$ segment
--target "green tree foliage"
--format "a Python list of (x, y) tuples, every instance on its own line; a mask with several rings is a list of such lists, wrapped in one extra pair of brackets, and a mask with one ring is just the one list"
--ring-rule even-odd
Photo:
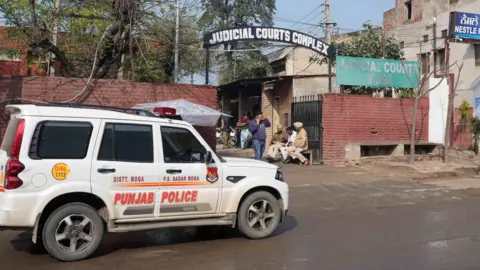
[(387, 34), (385, 36), (385, 54), (384, 56), (382, 48), (383, 43), (382, 30), (374, 27), (372, 25), (365, 23), (363, 25), (364, 31), (360, 32), (358, 35), (347, 41), (337, 42), (332, 42), (332, 45), (338, 49), (339, 55), (356, 57), (375, 58), (381, 58), (385, 56), (385, 59), (392, 59), (397, 60), (402, 58), (403, 53), (397, 41), (394, 37)]
[[(163, 15), (152, 19), (148, 27), (149, 31), (148, 37), (139, 41), (139, 50), (137, 54), (142, 57), (136, 57), (135, 62), (135, 81), (153, 81), (174, 82), (175, 27), (176, 19), (175, 8), (171, 6), (163, 11)], [(193, 15), (188, 14), (184, 9), (180, 17), (179, 48), (179, 55), (180, 79), (193, 75), (204, 67), (204, 54), (200, 37), (202, 33), (196, 28), (197, 18)], [(142, 36), (147, 36), (145, 32)]]
[[(269, 26), (273, 26), (273, 16), (276, 10), (276, 0), (201, 0), (201, 5), (204, 10), (198, 24), (200, 28), (206, 31), (211, 31), (234, 27), (258, 25)], [(241, 52), (227, 52), (215, 55), (220, 71), (220, 83), (225, 83), (244, 78), (263, 76), (267, 73), (268, 61), (266, 57), (262, 54), (261, 50), (267, 43), (255, 41), (256, 42), (232, 42), (223, 46), (223, 49), (246, 50), (250, 50)]]
[[(30, 1), (14, 0), (0, 0), (0, 11), (4, 14), (7, 24), (13, 27), (8, 30), (8, 37), (12, 39), (24, 40), (26, 47), (22, 48), (24, 53), (28, 51), (33, 55), (45, 59), (47, 58), (47, 53), (53, 53), (59, 61), (61, 61), (69, 74), (82, 74), (87, 72), (85, 65), (90, 64), (92, 59), (96, 40), (98, 40), (96, 33), (104, 31), (109, 22), (103, 18), (108, 14), (110, 7), (108, 3), (101, 1), (86, 1), (62, 0), (60, 8), (55, 10), (53, 0), (42, 1), (28, 0)], [(58, 18), (59, 22), (57, 46), (52, 43), (52, 35), (54, 18)], [(93, 19), (99, 17), (103, 19)]]
[[(87, 77), (91, 75), (95, 78), (120, 78), (144, 81), (171, 81), (174, 63), (173, 56), (175, 17), (174, 8), (165, 1), (144, 1), (128, 0), (94, 1), (61, 0), (59, 9), (55, 10), (53, 0), (40, 1), (36, 0), (0, 0), (0, 10), (4, 15), (8, 25), (14, 26), (9, 30), (9, 37), (23, 40), (26, 46), (25, 50), (30, 52), (42, 59), (47, 59), (48, 53), (53, 53), (70, 76)], [(182, 74), (186, 76), (201, 68), (202, 58), (201, 44), (196, 26), (197, 20), (185, 12), (182, 16), (180, 39), (180, 56)], [(56, 17), (59, 22), (59, 32), (57, 44), (53, 45), (53, 23)]]

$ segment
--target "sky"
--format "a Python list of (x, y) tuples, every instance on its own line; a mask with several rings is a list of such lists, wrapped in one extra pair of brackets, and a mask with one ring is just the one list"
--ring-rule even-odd
[[(395, 6), (395, 0), (330, 0), (331, 18), (332, 22), (336, 22), (343, 32), (356, 30), (360, 30), (364, 22), (370, 20), (373, 25), (382, 25), (383, 17), (383, 12), (387, 11)], [(277, 0), (276, 26), (281, 27), (297, 29), (305, 29), (310, 30), (310, 26), (281, 21), (287, 19), (294, 21), (299, 21), (312, 24), (316, 23), (324, 19), (323, 6), (318, 10), (319, 6), (324, 3), (324, 0)], [(305, 18), (303, 17), (313, 11), (315, 11)]]
[[(395, 0), (330, 0), (330, 5), (331, 21), (337, 23), (340, 33), (347, 32), (351, 32), (362, 29), (362, 24), (370, 20), (373, 25), (381, 26), (383, 22), (383, 12), (395, 7)], [(317, 24), (322, 21), (325, 17), (323, 4), (325, 0), (276, 0), (277, 11), (274, 20), (275, 26), (295, 30), (300, 30), (303, 32), (313, 34), (314, 36), (323, 37), (324, 33), (320, 27), (316, 27), (310, 24)], [(204, 78), (200, 76), (195, 76), (194, 84), (204, 84)], [(216, 84), (217, 82), (215, 74), (210, 75), (211, 84)]]

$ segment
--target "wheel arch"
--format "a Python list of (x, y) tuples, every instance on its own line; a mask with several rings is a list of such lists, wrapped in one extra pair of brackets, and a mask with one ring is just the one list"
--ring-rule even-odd
[(243, 202), (248, 196), (256, 192), (263, 191), (267, 192), (273, 195), (279, 202), (282, 212), (284, 208), (283, 200), (281, 196), (281, 194), (276, 188), (269, 186), (258, 186), (250, 189), (246, 192), (243, 194), (238, 203), (237, 208), (237, 214)]
[(65, 193), (60, 195), (56, 197), (50, 201), (43, 207), (42, 211), (38, 214), (36, 219), (32, 237), (32, 242), (36, 243), (38, 239), (38, 232), (41, 232), (44, 224), (47, 219), (55, 210), (64, 205), (70, 203), (77, 202), (84, 203), (92, 207), (96, 210), (106, 224), (109, 219), (109, 214), (106, 203), (102, 199), (96, 195), (91, 193), (83, 192), (73, 192), (71, 193)]

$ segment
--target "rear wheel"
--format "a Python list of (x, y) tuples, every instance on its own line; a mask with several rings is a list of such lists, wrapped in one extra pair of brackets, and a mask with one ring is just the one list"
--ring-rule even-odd
[(54, 211), (48, 218), (44, 225), (42, 237), (45, 248), (50, 255), (60, 261), (75, 261), (84, 259), (90, 256), (96, 251), (102, 240), (104, 232), (104, 224), (101, 218), (95, 209), (88, 205), (83, 203), (71, 203), (63, 206)]
[(242, 203), (237, 214), (238, 216), (238, 228), (242, 234), (248, 238), (255, 239), (259, 239), (269, 237), (277, 228), (280, 222), (281, 216), (281, 208), (279, 202), (270, 192), (260, 191), (259, 192), (255, 192), (249, 195)]
[(235, 147), (237, 143), (237, 141), (236, 137), (231, 137), (229, 143), (231, 147)]

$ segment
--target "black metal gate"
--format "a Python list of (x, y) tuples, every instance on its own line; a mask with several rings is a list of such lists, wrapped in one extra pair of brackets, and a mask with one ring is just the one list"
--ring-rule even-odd
[(320, 96), (313, 95), (311, 96), (306, 96), (294, 97), (291, 106), (291, 123), (302, 122), (307, 133), (308, 139), (309, 149), (312, 150), (313, 160), (313, 164), (321, 164), (323, 161), (323, 151), (322, 147), (323, 141), (322, 112), (322, 101)]

